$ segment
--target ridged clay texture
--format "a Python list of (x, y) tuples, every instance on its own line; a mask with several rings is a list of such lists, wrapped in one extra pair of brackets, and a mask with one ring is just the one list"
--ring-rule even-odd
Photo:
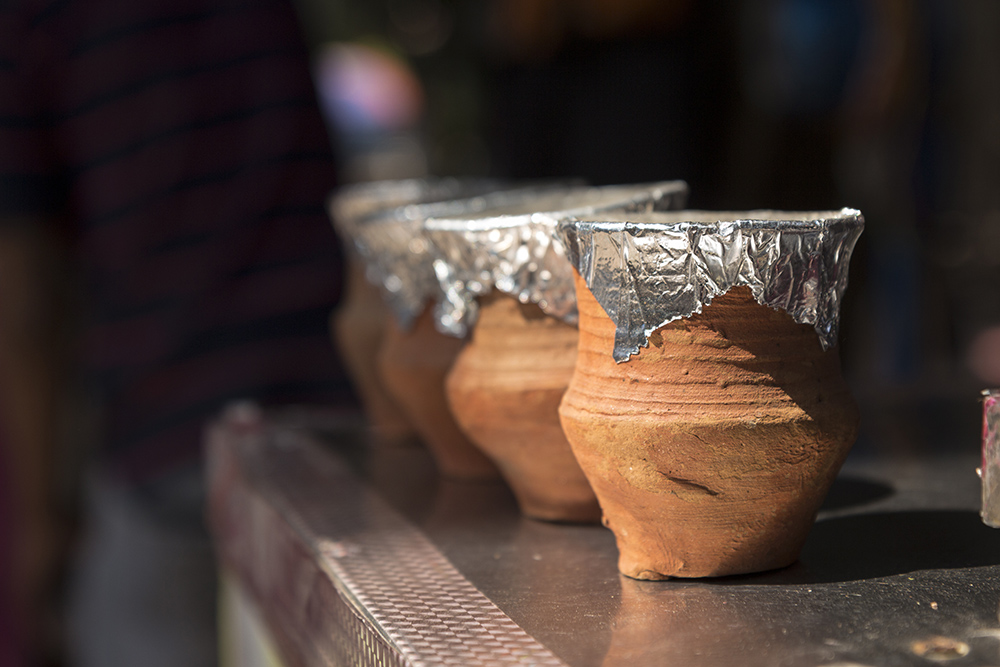
[(496, 479), (499, 475), (495, 466), (462, 432), (451, 413), (445, 393), (445, 379), (455, 359), (465, 344), (464, 340), (445, 335), (435, 329), (431, 310), (429, 306), (416, 320), (411, 330), (403, 331), (391, 317), (378, 356), (378, 367), (383, 383), (429, 450), (443, 476), (455, 479)]
[(513, 297), (495, 292), (480, 300), (480, 313), (469, 342), (459, 355), (447, 378), (446, 390), (452, 412), (464, 432), (497, 466), (516, 497), (522, 514), (537, 519), (568, 522), (597, 522), (601, 516), (598, 503), (562, 431), (558, 413), (559, 404), (572, 376), (576, 361), (578, 334), (576, 328), (545, 314), (537, 305), (520, 303)]
[(841, 375), (837, 348), (823, 351), (812, 327), (796, 323), (787, 314), (756, 303), (747, 287), (739, 287), (715, 298), (701, 313), (667, 324), (651, 334), (648, 345), (626, 362), (617, 365), (611, 355), (616, 328), (579, 276), (575, 275), (581, 329), (575, 374), (559, 408), (563, 429), (601, 504), (605, 523), (615, 534), (619, 550), (619, 570), (637, 580), (732, 575), (785, 567), (796, 560), (818, 509), (856, 437), (859, 412)]

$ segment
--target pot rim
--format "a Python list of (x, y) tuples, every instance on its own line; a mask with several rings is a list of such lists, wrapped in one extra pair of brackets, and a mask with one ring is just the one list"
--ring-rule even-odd
[(580, 215), (560, 222), (560, 227), (587, 228), (602, 231), (683, 231), (699, 229), (724, 233), (732, 227), (745, 230), (812, 231), (833, 225), (862, 228), (865, 220), (859, 210), (846, 207), (839, 210), (817, 211), (791, 211), (764, 209), (741, 211), (724, 211), (696, 210), (633, 212), (610, 211), (601, 215)]
[(736, 286), (747, 285), (759, 304), (788, 312), (797, 323), (813, 325), (824, 350), (837, 344), (840, 305), (847, 286), (849, 261), (854, 246), (864, 227), (863, 215), (856, 209), (844, 208), (839, 211), (815, 211), (795, 212), (762, 210), (738, 212), (703, 211), (602, 213), (590, 220), (574, 219), (561, 222), (557, 228), (572, 264), (616, 328), (613, 356), (620, 364), (648, 345), (648, 337), (659, 327), (701, 311), (713, 298)]
[[(432, 215), (424, 220), (424, 228), (428, 230), (454, 232), (475, 232), (510, 228), (528, 224), (546, 223), (554, 225), (562, 220), (607, 211), (622, 211), (643, 210), (666, 199), (687, 194), (688, 185), (683, 180), (671, 180), (645, 183), (601, 186), (573, 186), (528, 192), (520, 199), (511, 198), (494, 206), (481, 209), (468, 208), (466, 213), (454, 215)], [(510, 208), (524, 209), (518, 212), (509, 212)]]

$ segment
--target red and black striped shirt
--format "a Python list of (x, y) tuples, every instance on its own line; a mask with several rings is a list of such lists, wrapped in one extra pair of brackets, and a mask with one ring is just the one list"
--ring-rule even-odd
[(292, 8), (281, 0), (0, 0), (0, 215), (58, 213), (73, 222), (90, 309), (83, 355), (104, 405), (107, 444), (113, 461), (132, 477), (146, 477), (192, 461), (197, 456), (201, 425), (228, 400), (245, 396), (269, 403), (345, 404), (351, 393), (330, 342), (325, 321), (340, 292), (339, 253), (322, 204), (335, 185), (335, 164), (315, 98), (307, 58)]

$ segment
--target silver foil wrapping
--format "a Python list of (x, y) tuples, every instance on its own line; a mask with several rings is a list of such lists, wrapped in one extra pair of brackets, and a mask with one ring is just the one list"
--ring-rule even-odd
[(435, 324), (442, 332), (461, 337), (474, 325), (478, 314), (478, 298), (494, 289), (517, 298), (520, 302), (537, 304), (545, 313), (574, 325), (577, 317), (572, 268), (556, 230), (559, 221), (573, 216), (597, 214), (607, 210), (636, 213), (682, 208), (686, 199), (687, 187), (682, 180), (625, 186), (575, 187), (537, 194), (508, 202), (504, 205), (458, 217), (432, 217), (425, 222), (424, 231), (437, 256), (433, 264), (441, 292), (435, 310)]
[(530, 199), (565, 191), (567, 183), (560, 182), (540, 184), (502, 190), (495, 190), (464, 198), (404, 205), (377, 212), (360, 220), (351, 230), (355, 248), (365, 261), (367, 280), (381, 287), (384, 298), (392, 311), (398, 325), (406, 331), (430, 302), (441, 301), (441, 291), (433, 266), (434, 256), (424, 230), (424, 222), (431, 217), (475, 216), (485, 211), (517, 206)]
[(845, 209), (839, 211), (815, 213), (762, 211), (731, 213), (688, 211), (640, 216), (591, 216), (561, 223), (558, 229), (570, 259), (617, 328), (613, 357), (620, 364), (648, 345), (648, 336), (665, 324), (701, 311), (714, 297), (740, 285), (748, 286), (758, 303), (788, 312), (796, 322), (813, 325), (825, 350), (837, 343), (841, 299), (847, 286), (849, 258), (865, 223), (859, 210)]
[[(417, 255), (425, 255), (425, 244), (419, 239), (414, 240), (411, 228), (414, 224), (414, 206), (435, 204), (440, 211), (454, 211), (469, 199), (500, 191), (506, 184), (494, 179), (446, 178), (423, 178), (371, 182), (347, 186), (337, 191), (328, 201), (328, 209), (335, 228), (347, 245), (348, 251), (360, 258), (368, 281), (380, 287), (384, 297), (402, 327), (409, 328), (419, 311), (410, 305), (436, 283), (419, 273), (413, 279), (405, 269), (397, 271), (393, 268), (406, 261), (405, 256), (412, 241)], [(402, 260), (397, 261), (392, 253), (405, 255)], [(468, 204), (474, 207), (478, 199)]]

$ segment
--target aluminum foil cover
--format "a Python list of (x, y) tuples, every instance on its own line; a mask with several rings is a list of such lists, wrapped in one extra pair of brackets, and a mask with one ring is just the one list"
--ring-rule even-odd
[(442, 332), (461, 337), (474, 325), (478, 315), (477, 297), (487, 294), (494, 288), (525, 303), (536, 303), (545, 313), (571, 324), (576, 324), (577, 314), (572, 272), (562, 241), (556, 233), (558, 221), (571, 217), (614, 210), (635, 213), (683, 208), (688, 190), (683, 180), (625, 186), (575, 187), (553, 192), (544, 192), (464, 217), (427, 219), (424, 228), (436, 254), (434, 269), (442, 293), (435, 310), (435, 324)]
[(365, 262), (367, 280), (379, 286), (399, 326), (405, 330), (410, 328), (429, 302), (438, 302), (443, 298), (433, 265), (434, 258), (424, 230), (424, 222), (431, 217), (473, 216), (485, 211), (514, 205), (541, 194), (564, 190), (567, 186), (563, 182), (541, 184), (503, 190), (494, 190), (470, 197), (425, 203), (415, 203), (380, 211), (361, 219), (352, 229), (354, 246)]
[(863, 217), (858, 210), (844, 209), (838, 212), (815, 213), (760, 211), (729, 213), (689, 211), (633, 217), (610, 217), (564, 221), (558, 227), (570, 259), (617, 328), (613, 357), (620, 364), (648, 345), (648, 336), (665, 324), (701, 311), (713, 298), (735, 286), (747, 285), (759, 303), (788, 312), (797, 322), (813, 325), (825, 350), (837, 343), (841, 299), (847, 285), (850, 254), (863, 228)]
[(1000, 528), (1000, 389), (983, 390), (983, 417), (982, 462), (979, 472), (981, 479), (982, 495), (981, 518), (984, 523), (995, 528)]

